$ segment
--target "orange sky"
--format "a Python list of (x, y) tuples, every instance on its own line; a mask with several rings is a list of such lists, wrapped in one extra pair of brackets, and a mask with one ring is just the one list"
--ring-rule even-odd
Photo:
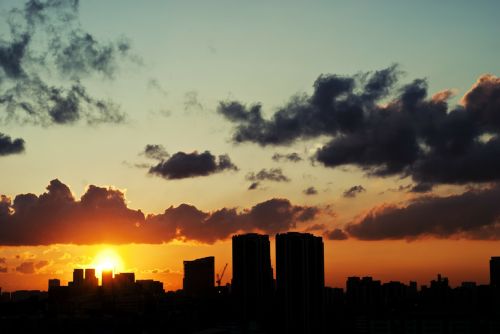
[[(489, 283), (488, 261), (491, 256), (498, 256), (500, 250), (497, 242), (453, 240), (435, 240), (428, 240), (408, 242), (404, 241), (325, 241), (325, 273), (327, 286), (343, 287), (347, 276), (372, 276), (383, 281), (398, 280), (405, 282), (416, 279), (420, 285), (426, 284), (439, 273), (450, 278), (451, 285), (456, 285), (463, 281), (475, 281), (479, 283)], [(0, 285), (3, 291), (10, 291), (20, 289), (37, 289), (46, 290), (48, 278), (60, 278), (65, 285), (71, 278), (73, 267), (90, 267), (101, 250), (111, 249), (123, 259), (123, 270), (135, 272), (138, 279), (150, 278), (162, 281), (166, 290), (174, 290), (182, 287), (182, 261), (212, 255), (216, 257), (216, 272), (220, 271), (226, 262), (229, 263), (223, 282), (227, 282), (231, 277), (231, 241), (225, 241), (210, 245), (173, 243), (161, 245), (123, 245), (119, 246), (107, 245), (82, 246), (62, 245), (30, 247), (1, 247), (0, 254), (4, 257), (9, 271), (0, 275)], [(48, 265), (30, 274), (17, 273), (15, 269), (21, 262), (32, 262), (37, 263), (44, 260), (49, 261)], [(274, 240), (270, 241), (273, 250)], [(274, 268), (274, 250), (272, 262)]]

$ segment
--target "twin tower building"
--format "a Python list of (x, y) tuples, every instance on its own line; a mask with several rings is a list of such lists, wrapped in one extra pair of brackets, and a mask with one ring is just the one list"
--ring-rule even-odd
[(319, 333), (323, 325), (324, 261), (324, 250), (322, 238), (306, 233), (290, 232), (276, 235), (276, 282), (273, 278), (273, 269), (271, 264), (269, 236), (257, 234), (234, 235), (232, 239), (232, 292), (241, 321), (248, 322), (255, 321), (272, 323), (278, 326), (281, 332), (290, 333)]

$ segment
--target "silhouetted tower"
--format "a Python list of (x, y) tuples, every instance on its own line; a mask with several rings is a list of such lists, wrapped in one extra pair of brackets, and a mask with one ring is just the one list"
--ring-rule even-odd
[(48, 282), (48, 290), (49, 290), (60, 287), (60, 280), (58, 279), (49, 279)]
[(98, 285), (98, 280), (95, 273), (95, 269), (91, 268), (87, 268), (89, 269), (85, 269), (85, 285), (89, 287), (97, 287)]
[(232, 268), (233, 272), (232, 285), (232, 293), (235, 297), (237, 308), (242, 320), (261, 320), (266, 317), (270, 309), (273, 292), (273, 275), (270, 258), (270, 247), (269, 236), (252, 233), (250, 234), (236, 235), (232, 237)]
[(113, 271), (111, 270), (104, 270), (102, 271), (101, 280), (101, 285), (104, 287), (111, 287), (113, 283)]
[(184, 268), (183, 289), (186, 294), (193, 296), (205, 295), (213, 291), (214, 291), (215, 275), (215, 260), (213, 256), (189, 261), (184, 261)]
[(495, 287), (500, 288), (500, 257), (491, 257), (490, 262), (490, 285)]
[(73, 286), (82, 286), (84, 282), (84, 270), (82, 269), (74, 269), (73, 274)]
[(323, 327), (324, 260), (324, 251), (322, 238), (306, 233), (289, 232), (284, 234), (276, 234), (276, 241), (277, 296), (279, 301), (281, 332), (288, 333), (322, 333)]

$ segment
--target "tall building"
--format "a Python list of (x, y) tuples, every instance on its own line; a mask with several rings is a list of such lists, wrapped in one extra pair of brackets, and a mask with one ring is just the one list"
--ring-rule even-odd
[(60, 280), (58, 279), (49, 279), (48, 282), (48, 290), (52, 290), (51, 289), (60, 287)]
[(232, 285), (232, 293), (235, 297), (239, 313), (243, 320), (261, 320), (265, 318), (270, 310), (270, 304), (273, 294), (273, 275), (270, 257), (270, 247), (269, 236), (251, 233), (250, 234), (236, 235), (232, 237), (232, 268), (233, 272)]
[(495, 287), (500, 288), (500, 257), (491, 257), (490, 262), (490, 285)]
[(73, 274), (73, 286), (82, 286), (84, 281), (84, 270), (82, 269), (74, 269)]
[(103, 270), (101, 276), (101, 285), (104, 287), (111, 287), (113, 283), (113, 271), (111, 270)]
[(279, 305), (281, 327), (280, 331), (284, 333), (322, 333), (323, 327), (324, 260), (324, 251), (322, 238), (306, 233), (290, 232), (276, 235), (276, 260), (277, 282), (277, 294)]
[(183, 289), (186, 294), (193, 296), (197, 296), (206, 294), (212, 292), (214, 288), (215, 277), (214, 268), (215, 264), (215, 260), (213, 256), (189, 261), (184, 261), (184, 268)]
[(85, 269), (85, 285), (91, 287), (97, 287), (98, 285), (98, 280), (95, 273), (95, 269), (91, 268), (87, 268), (89, 269)]

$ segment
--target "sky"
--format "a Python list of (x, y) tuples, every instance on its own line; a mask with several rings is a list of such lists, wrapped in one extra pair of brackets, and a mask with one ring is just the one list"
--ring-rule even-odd
[[(349, 275), (370, 275), (383, 280), (415, 280), (424, 285), (439, 272), (456, 285), (463, 281), (488, 282), (488, 259), (499, 255), (500, 147), (500, 45), (497, 1), (286, 1), (152, 1), (34, 0), (25, 2), (7, 0), (0, 2), (0, 211), (0, 284), (2, 290), (46, 289), (48, 277), (70, 281), (73, 268), (94, 266), (110, 253), (117, 271), (134, 271), (138, 277), (162, 280), (169, 291), (182, 287), (182, 261), (212, 255), (216, 257), (216, 273), (231, 261), (231, 234), (253, 232), (270, 234), (273, 247), (275, 234), (294, 230), (324, 236), (326, 285), (342, 287)], [(230, 282), (231, 264), (223, 281)]]

